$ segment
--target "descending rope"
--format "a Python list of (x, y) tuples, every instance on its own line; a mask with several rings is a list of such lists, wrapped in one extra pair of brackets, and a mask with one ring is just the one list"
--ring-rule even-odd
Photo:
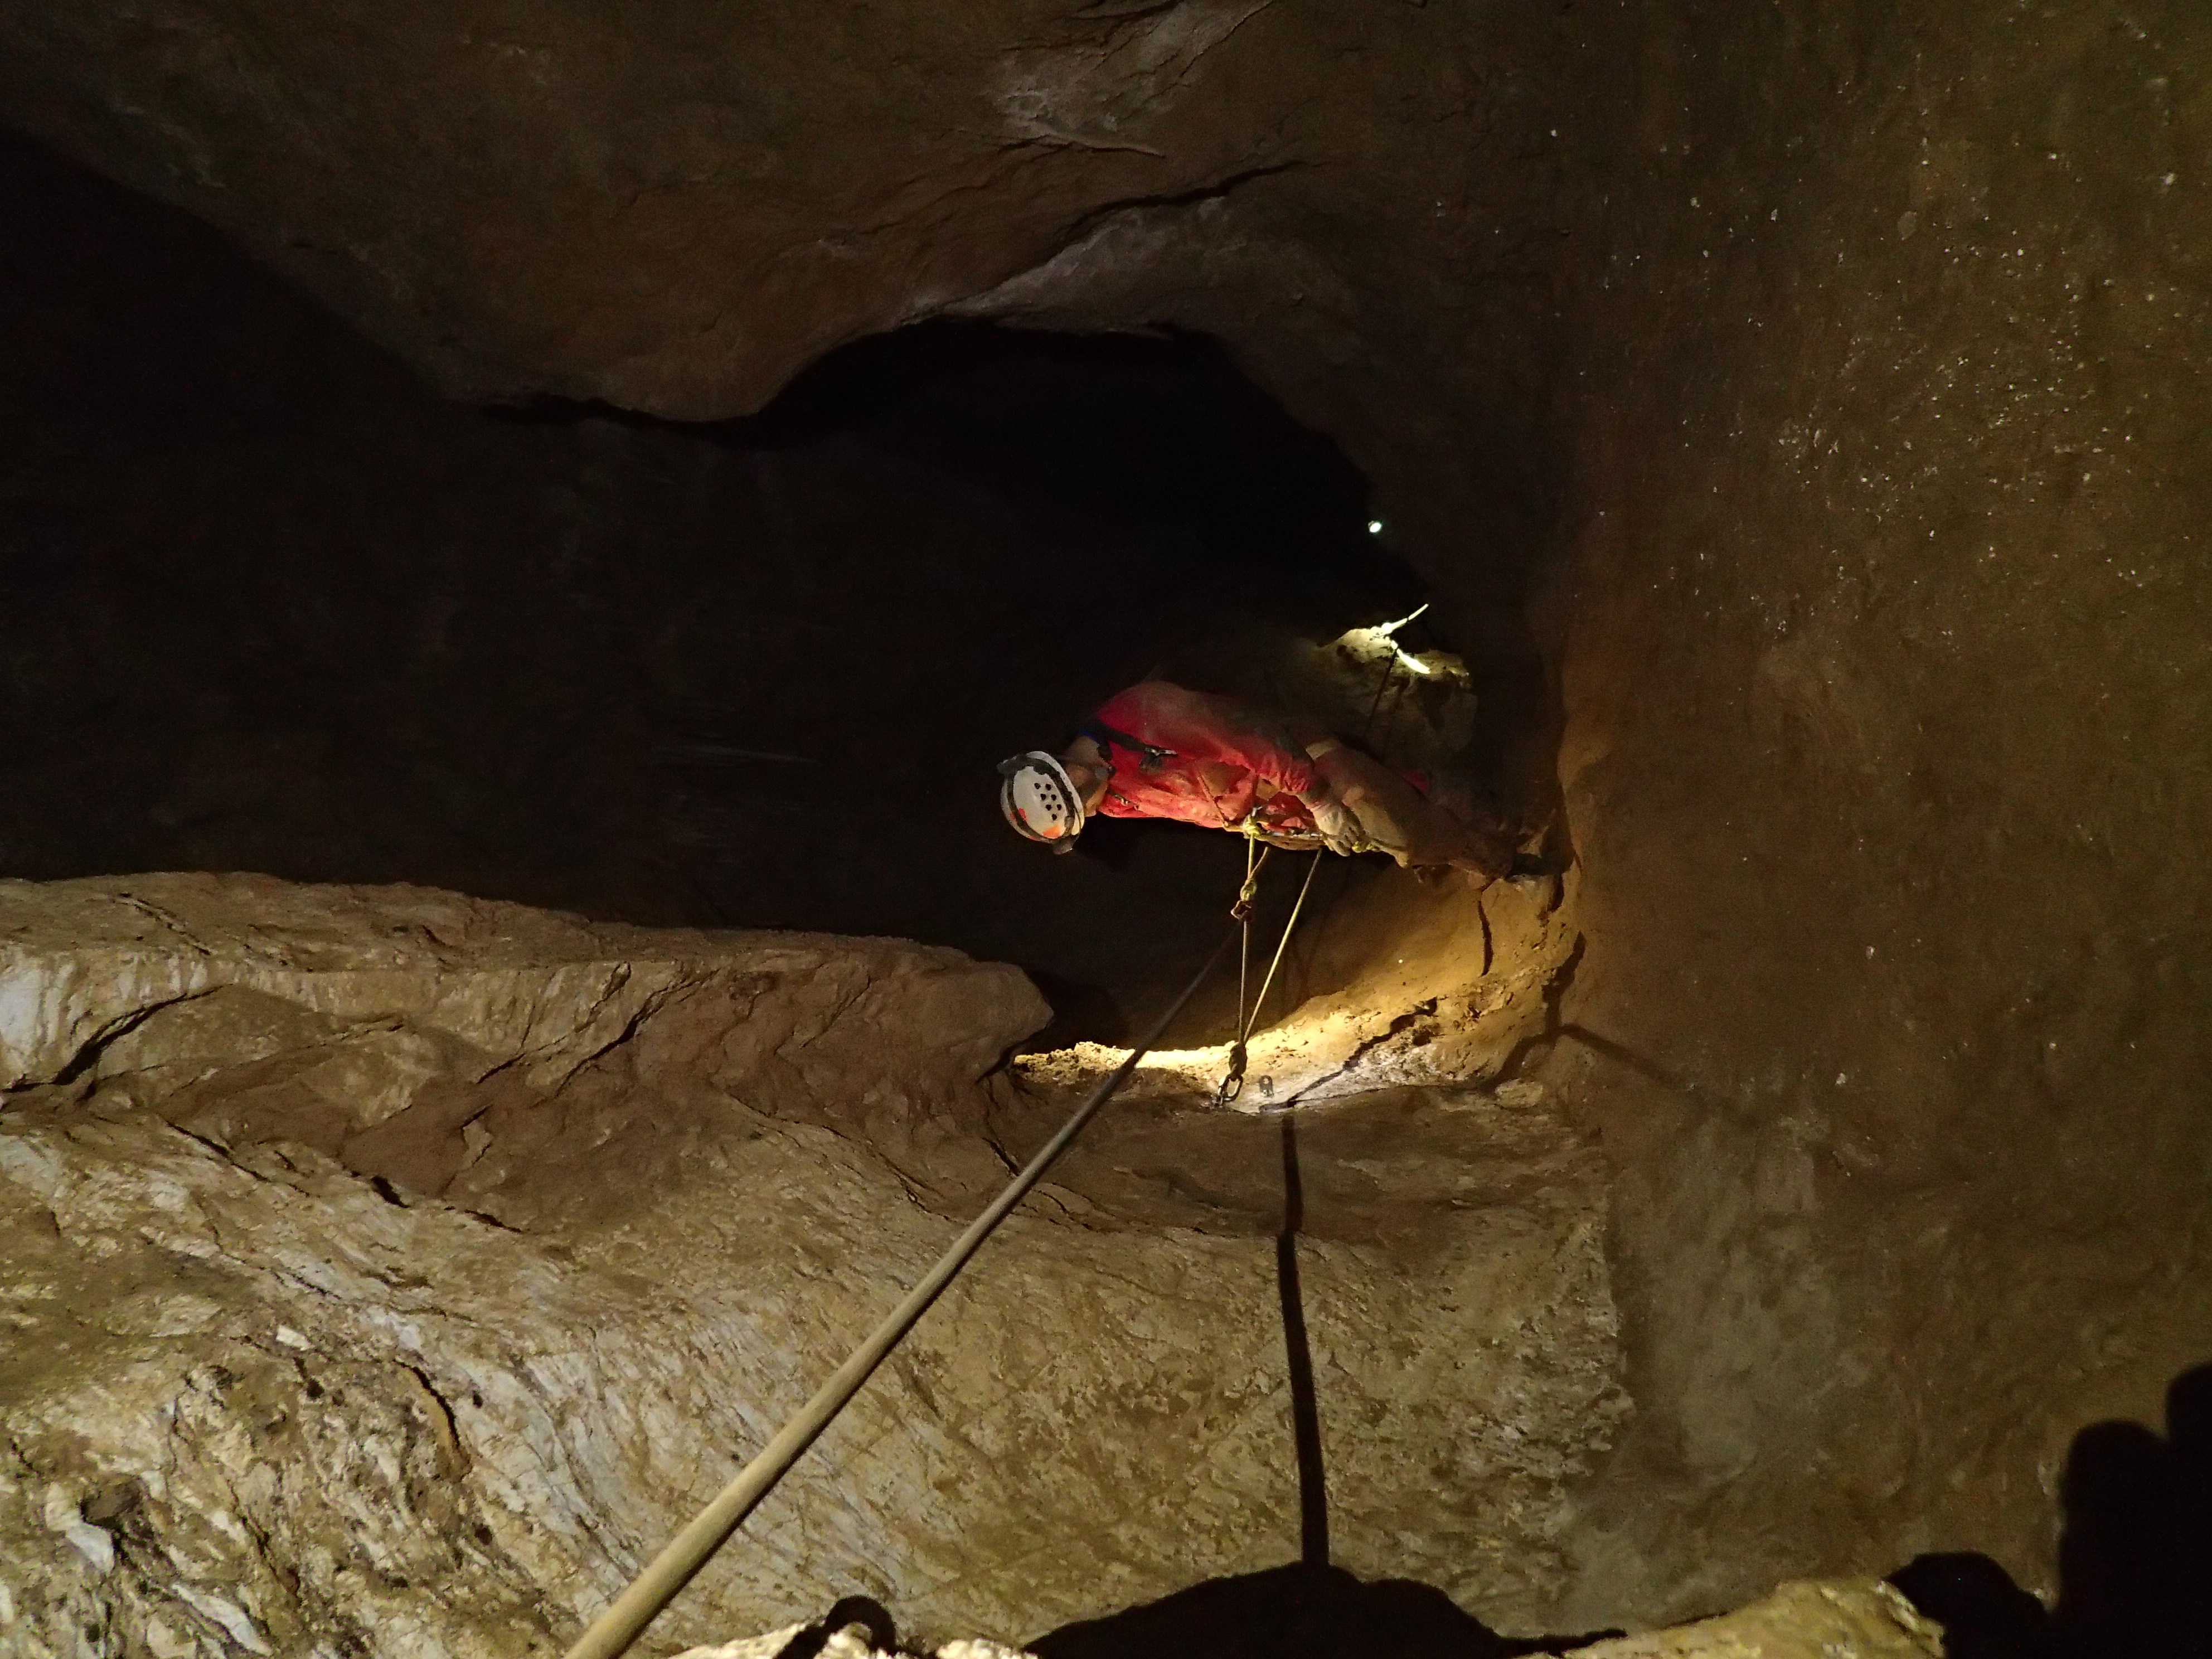
[(723, 1491), (681, 1531), (568, 1650), (567, 1659), (612, 1659), (626, 1651), (646, 1626), (706, 1564), (841, 1412), (1024, 1196), (1034, 1187), (1132, 1072), (1212, 971), (1235, 931), (1222, 938), (1194, 977), (1115, 1072), (1097, 1085), (1073, 1115), (802, 1408)]
[(1425, 603), (1404, 617), (1374, 629), (1391, 643), (1391, 653), (1384, 659), (1384, 672), (1360, 732), (1360, 738), (1364, 743), (1370, 734), (1383, 698), (1392, 682), (1400, 661), (1406, 655), (1395, 641), (1399, 631), (1425, 614), (1431, 606)]
[[(1244, 1013), (1248, 988), (1251, 936), (1250, 920), (1257, 895), (1260, 873), (1273, 848), (1272, 845), (1262, 845), (1256, 836), (1246, 833), (1246, 872), (1244, 880), (1230, 913), (1241, 928), (1237, 1009), (1237, 1026), (1241, 1032), (1244, 1028)], [(1241, 1042), (1232, 1053), (1231, 1068), (1218, 1086), (1214, 1103), (1220, 1107), (1234, 1101), (1242, 1091), (1244, 1054)]]
[(1322, 864), (1323, 854), (1317, 851), (1312, 856), (1289, 919), (1286, 923), (1257, 998), (1239, 1038), (1240, 1049), (1248, 1039), (1258, 1019), (1316, 875)]
[[(1231, 914), (1243, 926), (1237, 1024), (1228, 1066), (1212, 1100), (1216, 1108), (1231, 1105), (1241, 1095), (1249, 1060), (1249, 1042), (1322, 859), (1321, 850), (1316, 851), (1259, 994), (1248, 1010), (1246, 1002), (1250, 952), (1250, 915), (1256, 896), (1258, 872), (1272, 846), (1261, 851), (1255, 864), (1252, 848), (1258, 840), (1249, 818), (1243, 826), (1224, 826), (1241, 829), (1247, 837), (1246, 881)], [(1390, 654), (1383, 659), (1383, 672), (1361, 726), (1359, 741), (1365, 743), (1395, 680), (1401, 660), (1419, 668), (1395, 642), (1399, 631), (1425, 614), (1431, 607), (1426, 602), (1406, 616), (1373, 629), (1391, 644)], [(1360, 852), (1389, 850), (1364, 841), (1352, 850)], [(1391, 704), (1394, 721), (1398, 703)]]
[[(1213, 1103), (1218, 1108), (1232, 1104), (1241, 1095), (1249, 1059), (1249, 1042), (1324, 854), (1318, 850), (1314, 853), (1256, 999), (1253, 1000), (1248, 1014), (1244, 1000), (1245, 975), (1241, 968), (1237, 1032), (1231, 1048), (1229, 1066), (1217, 1089)], [(1247, 877), (1246, 895), (1231, 915), (1239, 915), (1243, 928), (1244, 958), (1249, 964), (1250, 895), (1256, 890), (1256, 870)]]

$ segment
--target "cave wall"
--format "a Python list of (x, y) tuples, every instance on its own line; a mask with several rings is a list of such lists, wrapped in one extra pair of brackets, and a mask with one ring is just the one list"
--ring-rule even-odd
[[(1879, 1568), (1920, 1549), (1984, 1548), (2043, 1589), (2054, 1589), (2057, 1486), (2076, 1431), (2110, 1414), (2158, 1422), (2166, 1382), (2212, 1349), (2207, 1271), (2212, 1067), (2200, 1015), (2212, 977), (2204, 860), (2212, 805), (2205, 524), (2212, 520), (2208, 33), (2201, 9), (1779, 9), (1705, 27), (1636, 29), (1618, 119), (1583, 189), (1599, 240), (1578, 290), (1571, 474), (1547, 614), (1567, 707), (1562, 757), (1588, 951), (1565, 1000), (1556, 1061), (1600, 1121), (1624, 1171), (1615, 1249), (1635, 1270), (1642, 1439), (1616, 1512), (1658, 1595), (1725, 1599), (1805, 1559)], [(1676, 1498), (1662, 1526), (1643, 1482), (1656, 1476)]]
[[(1101, 217), (1136, 204), (1222, 198), (1252, 179), (1326, 164), (1334, 139), (1361, 146), (1369, 125), (1348, 116), (1409, 61), (1410, 21), (1383, 14), (1381, 52), (1364, 38), (1371, 21), (1242, 0), (1084, 12), (1012, 0), (866, 15), (789, 4), (752, 9), (738, 27), (715, 7), (334, 5), (310, 11), (213, 3), (21, 9), (8, 20), (8, 101), (17, 119), (143, 186), (198, 206), (464, 392), (552, 389), (692, 418), (748, 410), (827, 347), (970, 295), (1041, 262)], [(1465, 95), (1448, 64), (1422, 90), (1433, 100)], [(1342, 73), (1319, 82), (1313, 67), (1334, 56)]]
[(1570, 1095), (1620, 1176), (1610, 1247), (1626, 1303), (1637, 1431), (1589, 1487), (1582, 1581), (1559, 1604), (1595, 1620), (1708, 1610), (1798, 1569), (1888, 1566), (1920, 1547), (1981, 1547), (2047, 1586), (2054, 1492), (2072, 1431), (2104, 1413), (2154, 1416), (2158, 1385), (2212, 1342), (2200, 1284), (2205, 1237), (2205, 622), (2206, 24), (2182, 3), (2106, 10), (1886, 3), (1472, 9), (1194, 3), (1107, 17), (1010, 6), (912, 13), (863, 35), (853, 13), (770, 11), (731, 33), (682, 10), (612, 20), (569, 9), (209, 4), (15, 8), (4, 22), (9, 118), (225, 226), (458, 391), (560, 391), (683, 416), (751, 409), (823, 347), (899, 320), (946, 312), (1080, 326), (1200, 327), (1362, 464), (1462, 644), (1512, 650), (1524, 592), (1563, 712), (1521, 708), (1522, 763), (1557, 738), (1559, 822), (1583, 945), (1540, 1075)]

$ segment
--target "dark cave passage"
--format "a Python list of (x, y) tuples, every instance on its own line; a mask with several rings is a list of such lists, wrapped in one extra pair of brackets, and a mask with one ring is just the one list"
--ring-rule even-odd
[[(991, 767), (1006, 752), (1059, 743), (1100, 700), (1147, 674), (1264, 696), (1280, 643), (1407, 614), (1423, 599), (1359, 474), (1327, 438), (1300, 427), (1200, 336), (1069, 336), (947, 322), (866, 339), (818, 362), (757, 417), (690, 428), (556, 402), (486, 411), (453, 405), (198, 223), (11, 139), (0, 154), (0, 186), (22, 232), (0, 257), (14, 365), (4, 383), (8, 631), (0, 646), (25, 774), (41, 781), (0, 804), (0, 866), (39, 878), (157, 868), (253, 870), (301, 880), (423, 883), (622, 920), (907, 935), (1030, 968), (1062, 1013), (1048, 1037), (1109, 1036), (1216, 936), (1243, 864), (1233, 839), (1171, 825), (1105, 824), (1073, 861), (1042, 859), (997, 819)], [(1332, 869), (1316, 911), (1395, 871)], [(1183, 1022), (1194, 1041), (1229, 1017), (1217, 991)], [(1269, 889), (1263, 921), (1288, 905), (1287, 883)], [(1424, 619), (1405, 639), (1442, 644)]]

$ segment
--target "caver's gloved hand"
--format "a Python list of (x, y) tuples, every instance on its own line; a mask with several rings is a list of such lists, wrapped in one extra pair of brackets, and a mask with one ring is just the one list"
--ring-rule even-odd
[(1345, 855), (1354, 854), (1365, 837), (1359, 818), (1325, 787), (1302, 798), (1329, 852)]

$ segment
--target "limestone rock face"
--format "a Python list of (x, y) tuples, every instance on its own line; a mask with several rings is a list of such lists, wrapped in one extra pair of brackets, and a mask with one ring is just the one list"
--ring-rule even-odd
[[(899, 941), (623, 929), (420, 890), (301, 889), (250, 878), (155, 877), (0, 888), (0, 1002), (10, 1086), (0, 1126), (0, 1279), (12, 1335), (0, 1365), (0, 1583), (15, 1653), (139, 1653), (523, 1654), (562, 1645), (815, 1386), (1033, 1143), (1039, 1108), (977, 1078), (1045, 1012), (1018, 974)], [(1046, 1628), (1291, 1554), (1297, 1517), (1275, 1270), (1273, 1122), (1136, 1115), (1009, 1227), (659, 1629), (668, 1644), (817, 1617), (842, 1595), (875, 1595), (927, 1636)], [(1348, 1102), (1309, 1130), (1304, 1285), (1343, 1558), (1367, 1571), (1414, 1570), (1508, 1618), (1559, 1593), (1573, 1482), (1622, 1413), (1595, 1154), (1542, 1111), (1469, 1097), (1439, 1110)]]

